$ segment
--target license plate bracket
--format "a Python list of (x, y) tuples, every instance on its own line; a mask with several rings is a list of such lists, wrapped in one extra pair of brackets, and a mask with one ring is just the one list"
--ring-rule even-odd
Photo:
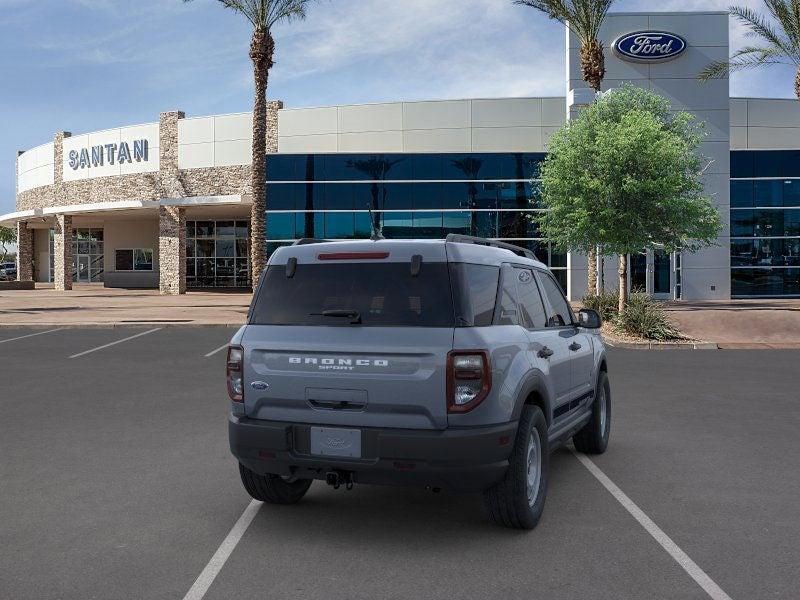
[(312, 455), (327, 456), (332, 456), (350, 458), (361, 458), (361, 429), (351, 429), (324, 427), (310, 427), (310, 451)]

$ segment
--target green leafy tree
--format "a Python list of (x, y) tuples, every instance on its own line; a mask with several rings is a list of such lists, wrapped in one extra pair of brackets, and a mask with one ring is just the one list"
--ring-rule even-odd
[(217, 0), (226, 8), (236, 11), (248, 20), (253, 29), (249, 55), (253, 63), (255, 91), (253, 118), (252, 164), (252, 190), (251, 225), (253, 233), (251, 245), (251, 266), (252, 280), (254, 287), (267, 263), (265, 222), (266, 216), (266, 166), (265, 162), (267, 122), (266, 113), (266, 96), (269, 72), (274, 63), (275, 42), (272, 33), (273, 27), (282, 22), (305, 18), (307, 6), (314, 0)]
[(2, 251), (2, 257), (0, 261), (5, 262), (9, 254), (8, 250), (8, 246), (16, 242), (16, 232), (14, 229), (5, 227), (0, 227), (0, 248)]
[(554, 134), (549, 143), (549, 152), (541, 169), (542, 203), (548, 211), (538, 218), (544, 234), (558, 249), (586, 252), (600, 244), (609, 254), (619, 254), (620, 311), (627, 304), (627, 255), (656, 245), (666, 250), (695, 252), (702, 247), (714, 244), (721, 227), (719, 214), (708, 198), (704, 197), (701, 177), (707, 165), (697, 150), (705, 132), (686, 112), (671, 113), (668, 101), (652, 92), (626, 85), (604, 94), (592, 105)]
[[(531, 7), (543, 12), (550, 18), (558, 21), (568, 27), (581, 43), (580, 52), (580, 67), (583, 80), (596, 92), (600, 92), (602, 81), (605, 75), (603, 44), (599, 39), (599, 31), (614, 0), (513, 0), (515, 4)], [(594, 295), (597, 285), (597, 257), (596, 248), (587, 248), (588, 268), (588, 292)]]
[(745, 25), (747, 32), (747, 36), (758, 40), (758, 45), (749, 45), (736, 51), (727, 61), (716, 61), (707, 66), (699, 75), (701, 81), (726, 76), (729, 72), (775, 64), (790, 64), (796, 68), (795, 93), (800, 100), (800, 0), (764, 0), (770, 17), (765, 17), (751, 8), (736, 6), (730, 7), (730, 13)]

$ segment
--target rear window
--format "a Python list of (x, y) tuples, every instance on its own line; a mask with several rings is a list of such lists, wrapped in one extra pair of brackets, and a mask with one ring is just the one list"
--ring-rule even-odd
[[(285, 265), (274, 265), (269, 267), (255, 303), (250, 323), (257, 325), (368, 326), (383, 326), (453, 327), (455, 321), (447, 265), (443, 263), (423, 263), (418, 276), (411, 276), (411, 263), (384, 263), (369, 263), (297, 264), (294, 277), (287, 277)], [(360, 318), (359, 325), (352, 325), (352, 316), (336, 316), (330, 312), (356, 312)]]

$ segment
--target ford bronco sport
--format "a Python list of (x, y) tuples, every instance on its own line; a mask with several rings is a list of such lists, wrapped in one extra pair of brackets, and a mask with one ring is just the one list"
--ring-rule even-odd
[(253, 499), (286, 505), (301, 500), (314, 479), (349, 488), (355, 483), (394, 484), (482, 492), (490, 518), (503, 526), (532, 529), (542, 515), (548, 483), (549, 452), (572, 439), (579, 452), (604, 453), (609, 439), (611, 401), (604, 346), (598, 331), (601, 317), (588, 309), (574, 315), (553, 275), (526, 249), (478, 238), (451, 235), (445, 240), (302, 241), (274, 252), (260, 281), (245, 325), (233, 337), (227, 356), (227, 381), (231, 404), (229, 431), (231, 451), (238, 460), (242, 482)]

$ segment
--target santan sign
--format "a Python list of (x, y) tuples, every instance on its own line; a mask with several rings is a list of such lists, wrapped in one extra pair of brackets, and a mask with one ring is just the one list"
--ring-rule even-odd
[(645, 31), (626, 34), (616, 39), (613, 44), (613, 50), (619, 57), (629, 61), (642, 62), (656, 62), (674, 59), (685, 51), (687, 44), (683, 38), (675, 34), (655, 31)]
[(110, 165), (137, 162), (147, 162), (149, 158), (148, 140), (144, 139), (134, 140), (130, 143), (123, 141), (118, 144), (112, 143), (85, 148), (79, 150), (71, 150), (68, 155), (68, 164), (74, 170), (102, 166), (106, 163)]

